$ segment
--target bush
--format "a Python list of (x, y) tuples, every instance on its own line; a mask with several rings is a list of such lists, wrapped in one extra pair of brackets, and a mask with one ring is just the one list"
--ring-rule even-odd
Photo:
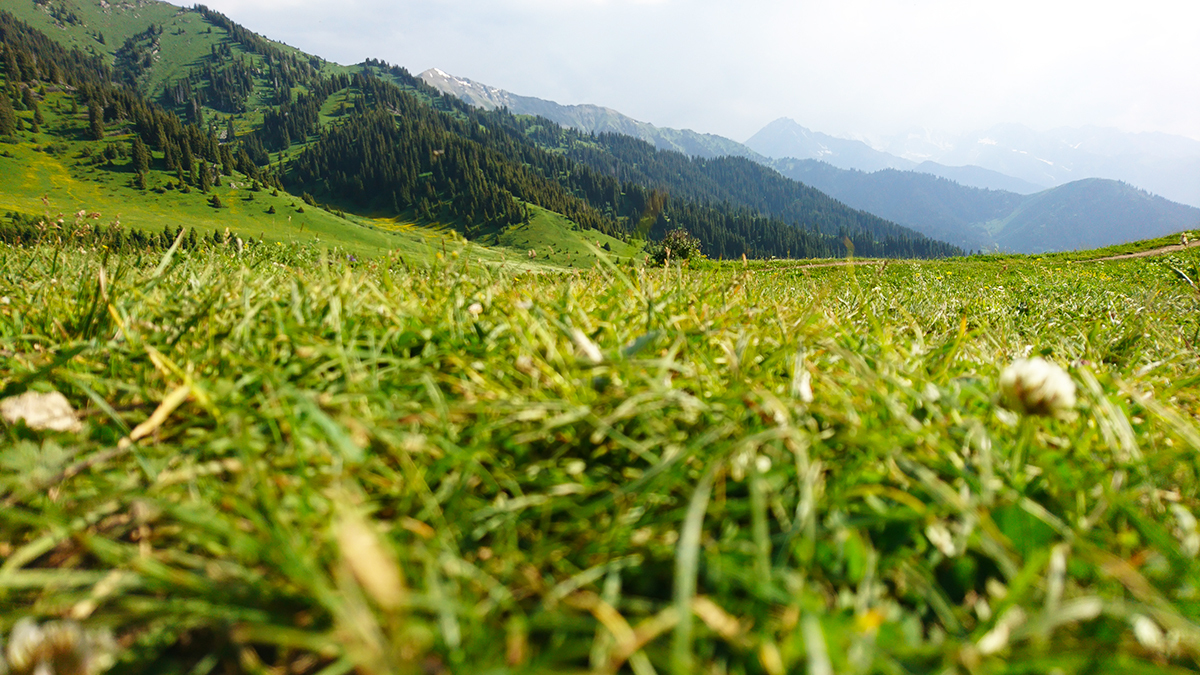
[(661, 242), (652, 242), (646, 246), (646, 252), (655, 264), (662, 265), (671, 260), (678, 261), (687, 261), (701, 256), (700, 241), (682, 228), (678, 228), (667, 233)]

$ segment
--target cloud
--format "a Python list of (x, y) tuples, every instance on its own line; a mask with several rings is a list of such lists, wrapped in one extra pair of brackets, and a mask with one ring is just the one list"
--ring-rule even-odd
[(258, 32), (344, 64), (375, 56), (418, 72), (432, 66), (518, 93), (570, 103), (597, 103), (659, 125), (694, 128), (743, 140), (775, 117), (789, 116), (810, 127), (833, 133), (871, 135), (922, 127), (961, 131), (1011, 121), (1039, 128), (1091, 124), (1115, 126), (1130, 131), (1165, 131), (1200, 138), (1200, 86), (1200, 42), (1193, 33), (1200, 20), (1200, 4), (1153, 0), (1137, 4), (1076, 0), (1013, 0), (1007, 3), (965, 3), (958, 0), (748, 0), (737, 3), (712, 0), (431, 0), (420, 1), (208, 0), (209, 5)]

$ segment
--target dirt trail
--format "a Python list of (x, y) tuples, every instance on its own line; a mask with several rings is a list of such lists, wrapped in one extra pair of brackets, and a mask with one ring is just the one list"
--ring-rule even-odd
[(1115, 255), (1079, 261), (1080, 262), (1093, 262), (1119, 260), (1137, 258), (1150, 257), (1180, 251), (1189, 248), (1200, 246), (1200, 240), (1195, 241), (1190, 241), (1187, 245), (1179, 244), (1165, 246), (1133, 253)]

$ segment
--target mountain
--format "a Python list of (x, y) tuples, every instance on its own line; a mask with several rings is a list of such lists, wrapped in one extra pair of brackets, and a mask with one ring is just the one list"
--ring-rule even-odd
[(842, 139), (808, 129), (788, 118), (780, 118), (770, 123), (745, 142), (746, 146), (765, 156), (775, 158), (817, 159), (843, 169), (855, 169), (863, 171), (875, 171), (886, 168), (911, 169), (917, 166), (915, 162), (891, 155), (874, 149), (862, 141)]
[(926, 160), (920, 163), (913, 170), (914, 172), (928, 174), (950, 180), (965, 186), (991, 190), (1000, 190), (1022, 194), (1032, 194), (1044, 190), (1046, 186), (1033, 183), (995, 171), (972, 165), (958, 166), (949, 166)]
[(1200, 225), (1200, 209), (1168, 201), (1122, 182), (1105, 179), (1084, 179), (1029, 195), (963, 186), (950, 180), (920, 173), (890, 169), (870, 173), (841, 169), (817, 160), (776, 160), (775, 167), (786, 176), (807, 183), (852, 206), (867, 211), (967, 249), (1001, 250), (1029, 253), (1099, 247), (1172, 233)]
[(1022, 252), (1089, 249), (1141, 239), (1157, 237), (1200, 226), (1200, 209), (1176, 203), (1125, 183), (1107, 179), (1091, 178), (1068, 183), (1029, 197), (1010, 216), (985, 224), (996, 233), (993, 237), (1000, 248)]
[(956, 136), (917, 132), (882, 140), (881, 144), (891, 153), (910, 160), (938, 162), (944, 164), (972, 164), (1046, 186), (1054, 186), (1090, 177), (1106, 178), (1128, 182), (1178, 202), (1200, 207), (1200, 141), (1180, 136), (1158, 133), (1127, 133), (1114, 129), (1091, 126), (1037, 131), (1019, 124), (1005, 124)]
[(1049, 183), (1035, 183), (977, 166), (949, 166), (926, 159), (919, 162), (880, 151), (859, 140), (842, 139), (808, 129), (788, 118), (780, 118), (769, 124), (746, 141), (746, 145), (764, 156), (776, 159), (811, 159), (823, 161), (837, 168), (870, 172), (886, 169), (910, 170), (950, 179), (964, 185), (986, 189), (999, 189), (1025, 194), (1037, 192), (1047, 187)]
[[(678, 152), (695, 157), (742, 156), (771, 167), (773, 157), (818, 158), (842, 168), (869, 170), (887, 167), (906, 168), (950, 179), (963, 184), (990, 189), (1000, 189), (1027, 194), (1039, 191), (1045, 187), (975, 166), (951, 167), (928, 161), (919, 164), (876, 151), (860, 141), (844, 140), (809, 130), (788, 119), (777, 120), (745, 144), (720, 136), (656, 126), (635, 120), (612, 109), (595, 105), (564, 105), (544, 99), (519, 95), (466, 78), (448, 74), (436, 68), (430, 68), (417, 77), (442, 93), (452, 95), (474, 106), (487, 110), (506, 108), (515, 114), (540, 116), (561, 125), (586, 132), (623, 134), (649, 142), (658, 149)], [(759, 153), (748, 144), (759, 144)]]
[[(290, 226), (293, 217), (319, 210), (332, 214), (326, 224), (350, 232), (365, 228), (386, 239), (389, 232), (452, 228), (475, 241), (507, 242), (537, 214), (559, 214), (553, 221), (627, 241), (661, 236), (679, 226), (699, 237), (706, 252), (715, 257), (822, 257), (842, 254), (847, 236), (862, 255), (920, 257), (954, 255), (958, 249), (845, 205), (750, 162), (714, 165), (613, 133), (585, 134), (541, 118), (479, 109), (437, 91), (402, 68), (371, 59), (355, 66), (338, 66), (268, 39), (203, 6), (180, 8), (161, 2), (113, 3), (76, 1), (69, 5), (44, 3), (19, 6), (29, 24), (0, 9), (0, 108), (16, 108), (18, 121), (2, 174), (5, 181), (24, 175), (22, 186), (44, 185), (71, 210), (90, 208), (77, 194), (100, 195), (91, 184), (104, 183), (104, 199), (160, 214), (160, 219), (218, 225), (236, 209), (244, 225), (273, 238)], [(11, 210), (38, 213), (40, 187), (0, 192)], [(714, 171), (728, 184), (715, 191)], [(630, 150), (621, 138), (643, 145)], [(39, 105), (49, 109), (39, 123)]]
[(488, 110), (505, 108), (514, 114), (540, 116), (562, 126), (593, 133), (615, 133), (627, 135), (649, 142), (658, 149), (679, 152), (691, 156), (708, 158), (731, 155), (762, 159), (759, 155), (742, 144), (717, 135), (659, 127), (635, 120), (612, 109), (596, 105), (564, 105), (538, 98), (518, 95), (465, 78), (451, 75), (433, 67), (417, 76), (423, 81), (441, 92), (452, 95), (474, 106)]

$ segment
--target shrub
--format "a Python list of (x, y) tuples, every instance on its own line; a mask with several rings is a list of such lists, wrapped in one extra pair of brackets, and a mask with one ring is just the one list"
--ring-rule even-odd
[(661, 242), (653, 242), (647, 245), (646, 252), (654, 263), (660, 265), (666, 264), (669, 260), (682, 261), (690, 260), (701, 255), (699, 240), (682, 228), (677, 228), (667, 233)]

